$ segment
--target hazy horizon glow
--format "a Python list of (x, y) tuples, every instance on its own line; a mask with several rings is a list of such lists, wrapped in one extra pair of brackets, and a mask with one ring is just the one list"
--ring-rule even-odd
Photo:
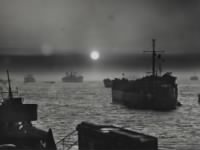
[[(122, 73), (125, 73), (125, 77), (131, 80), (137, 79), (138, 78), (146, 76), (144, 75), (149, 75), (144, 71), (146, 70), (140, 70), (128, 71), (121, 69), (123, 70), (113, 71), (103, 71), (105, 72), (95, 70), (91, 71), (91, 70), (87, 72), (88, 71), (81, 71), (78, 73), (84, 76), (84, 81), (101, 81), (106, 78), (114, 79), (115, 78), (122, 78)], [(63, 82), (61, 80), (61, 78), (66, 75), (64, 71), (51, 72), (50, 70), (49, 72), (45, 71), (44, 72), (40, 71), (39, 72), (37, 71), (23, 71), (18, 72), (11, 70), (10, 69), (10, 74), (11, 80), (23, 82), (24, 78), (24, 76), (30, 73), (33, 74), (33, 75), (38, 82), (49, 81)], [(173, 71), (173, 74), (172, 75), (176, 76), (178, 81), (182, 80), (186, 80), (189, 81), (191, 76), (192, 76), (200, 74), (200, 69), (198, 70), (193, 70), (192, 72), (186, 71), (175, 71), (171, 70), (169, 71)], [(0, 72), (0, 79), (7, 79), (6, 74), (6, 72)]]
[[(40, 0), (0, 0), (0, 72), (8, 69), (20, 72), (53, 72), (64, 72), (68, 70), (75, 70), (79, 72), (91, 73), (95, 77), (99, 78), (98, 73), (102, 74), (109, 71), (112, 72), (151, 71), (151, 58), (149, 54), (145, 54), (143, 51), (152, 50), (152, 38), (157, 39), (156, 50), (165, 50), (164, 56), (165, 62), (163, 65), (164, 70), (187, 71), (199, 70), (200, 66), (200, 44), (199, 40), (200, 26), (199, 16), (200, 10), (200, 1), (194, 0), (122, 0)], [(95, 61), (90, 58), (90, 52), (96, 48), (101, 56), (99, 60)]]

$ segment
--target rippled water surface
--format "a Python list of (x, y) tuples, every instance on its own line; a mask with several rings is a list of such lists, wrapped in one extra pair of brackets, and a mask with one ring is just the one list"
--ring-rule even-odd
[(103, 87), (102, 82), (87, 82), (83, 83), (58, 83), (52, 84), (44, 83), (18, 84), (20, 93), (24, 98), (26, 103), (36, 103), (39, 105), (38, 116), (38, 121), (34, 123), (42, 129), (53, 128), (54, 136), (57, 141), (76, 128), (76, 125), (83, 121), (86, 121), (103, 124), (115, 124), (123, 127), (130, 128), (136, 131), (144, 133), (158, 137), (159, 145), (160, 150), (200, 150), (200, 106), (198, 102), (197, 94), (200, 93), (200, 83), (195, 82), (195, 83), (190, 82), (186, 83), (179, 83), (179, 99), (183, 106), (174, 111), (168, 112), (144, 111), (127, 109), (126, 107), (111, 103), (111, 90)]

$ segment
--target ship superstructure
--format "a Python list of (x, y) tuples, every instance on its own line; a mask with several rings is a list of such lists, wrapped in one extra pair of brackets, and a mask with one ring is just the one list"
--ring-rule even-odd
[(24, 83), (29, 83), (36, 82), (36, 80), (32, 74), (27, 74), (24, 78)]
[(9, 76), (9, 72), (7, 70), (8, 82), (8, 92), (8, 97), (2, 99), (0, 106), (0, 146), (2, 149), (11, 148), (19, 150), (56, 150), (56, 147), (51, 128), (47, 131), (42, 130), (37, 128), (32, 125), (32, 121), (36, 121), (37, 119), (37, 104), (23, 104), (24, 99), (21, 97), (15, 97), (11, 88), (11, 84)]
[(63, 82), (83, 82), (83, 76), (81, 75), (77, 75), (77, 73), (75, 72), (66, 72), (66, 74), (62, 79)]

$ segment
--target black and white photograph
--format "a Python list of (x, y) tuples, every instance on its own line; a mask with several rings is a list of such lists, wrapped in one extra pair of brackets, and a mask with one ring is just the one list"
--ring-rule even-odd
[(194, 0), (0, 0), (0, 150), (200, 150), (200, 37), (200, 0)]

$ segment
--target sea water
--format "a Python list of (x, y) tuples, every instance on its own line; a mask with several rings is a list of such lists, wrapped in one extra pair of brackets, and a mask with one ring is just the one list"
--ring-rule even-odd
[(112, 124), (131, 129), (135, 131), (158, 137), (159, 150), (200, 150), (200, 107), (197, 94), (200, 93), (200, 82), (179, 82), (179, 95), (178, 99), (182, 103), (181, 107), (173, 111), (167, 112), (163, 112), (147, 110), (139, 110), (129, 109), (124, 106), (112, 103), (111, 93), (111, 89), (104, 87), (102, 82), (65, 83), (58, 82), (54, 84), (40, 82), (23, 84), (25, 83), (18, 83), (19, 94), (24, 97), (25, 103), (38, 103), (38, 121), (33, 123), (38, 127), (45, 130), (52, 128), (56, 142), (72, 131), (76, 129), (76, 125), (84, 121), (95, 123), (111, 125)]

